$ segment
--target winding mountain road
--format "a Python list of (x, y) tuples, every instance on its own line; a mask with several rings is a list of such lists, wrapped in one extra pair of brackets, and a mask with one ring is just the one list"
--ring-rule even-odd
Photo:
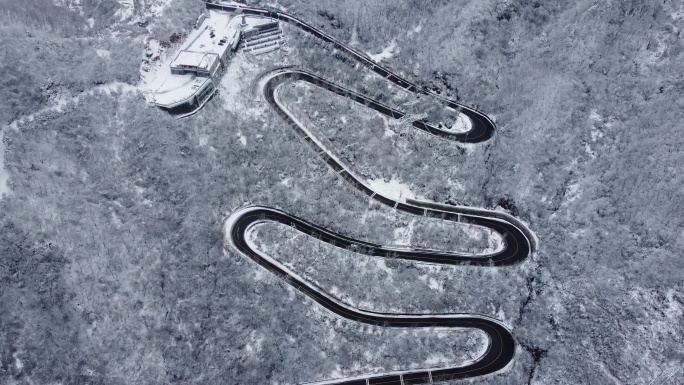
[[(533, 233), (521, 222), (508, 214), (483, 209), (445, 205), (415, 200), (401, 200), (383, 195), (373, 190), (349, 165), (344, 162), (289, 111), (278, 98), (278, 91), (285, 84), (296, 81), (304, 81), (360, 103), (396, 120), (405, 117), (404, 113), (352, 90), (339, 86), (306, 71), (288, 68), (273, 71), (263, 76), (260, 83), (263, 96), (270, 106), (312, 150), (349, 184), (373, 200), (409, 214), (485, 227), (498, 233), (503, 241), (503, 247), (492, 253), (477, 255), (418, 248), (386, 246), (353, 239), (330, 231), (302, 219), (270, 207), (252, 206), (237, 209), (224, 223), (225, 246), (234, 248), (283, 280), (337, 316), (354, 321), (384, 327), (407, 328), (431, 328), (438, 327), (478, 329), (487, 335), (488, 345), (485, 353), (473, 362), (464, 365), (444, 368), (428, 368), (316, 382), (316, 384), (357, 385), (383, 384), (390, 385), (429, 384), (442, 381), (480, 376), (496, 372), (507, 366), (515, 355), (516, 345), (511, 332), (499, 321), (486, 315), (470, 314), (400, 314), (380, 313), (354, 308), (341, 302), (257, 248), (251, 240), (255, 226), (269, 222), (281, 223), (333, 246), (372, 256), (410, 260), (427, 263), (452, 265), (461, 264), (484, 266), (500, 266), (516, 264), (526, 259), (534, 250), (536, 245)], [(358, 60), (393, 82), (414, 93), (432, 94), (373, 62), (364, 55), (290, 15), (258, 8), (209, 3), (207, 7), (251, 15), (274, 17), (292, 24), (347, 51)], [(471, 120), (471, 129), (465, 133), (454, 133), (439, 129), (423, 119), (412, 123), (415, 128), (444, 139), (467, 143), (482, 142), (492, 137), (495, 127), (493, 123), (486, 115), (433, 93), (447, 105), (459, 110)]]

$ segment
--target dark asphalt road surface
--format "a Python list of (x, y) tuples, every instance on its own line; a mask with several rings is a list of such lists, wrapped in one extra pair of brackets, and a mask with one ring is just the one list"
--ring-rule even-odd
[[(489, 344), (485, 354), (475, 362), (468, 365), (434, 370), (411, 370), (388, 376), (371, 376), (362, 379), (340, 380), (334, 384), (366, 384), (367, 379), (372, 383), (382, 384), (393, 383), (402, 384), (429, 384), (431, 379), (435, 382), (479, 376), (495, 372), (505, 367), (515, 355), (515, 342), (510, 332), (500, 323), (488, 317), (476, 315), (447, 315), (391, 314), (362, 311), (351, 308), (329, 296), (319, 288), (293, 275), (282, 265), (273, 259), (264, 257), (247, 242), (245, 235), (252, 225), (267, 222), (274, 222), (293, 227), (300, 232), (336, 247), (364, 254), (387, 258), (407, 259), (424, 262), (446, 264), (453, 264), (476, 260), (476, 257), (459, 256), (455, 253), (442, 253), (429, 250), (413, 249), (398, 249), (361, 241), (340, 235), (278, 210), (266, 207), (252, 207), (237, 215), (228, 231), (231, 242), (235, 248), (328, 310), (339, 316), (349, 320), (384, 327), (416, 328), (435, 327), (458, 328), (473, 328), (481, 330), (488, 336)], [(504, 253), (509, 259), (495, 259), (492, 264), (509, 264), (527, 255), (521, 254), (522, 249), (518, 249), (518, 254)]]
[(452, 139), (465, 143), (477, 143), (489, 140), (495, 132), (495, 125), (486, 115), (469, 107), (431, 91), (405, 79), (383, 66), (373, 61), (365, 54), (348, 45), (341, 42), (326, 33), (295, 17), (284, 12), (270, 13), (268, 9), (233, 5), (225, 5), (218, 3), (207, 3), (208, 8), (240, 13), (248, 15), (276, 18), (313, 35), (343, 51), (349, 53), (360, 63), (368, 67), (376, 73), (391, 82), (413, 93), (434, 96), (442, 100), (444, 104), (459, 111), (468, 117), (472, 123), (472, 128), (466, 133), (451, 133), (431, 127), (417, 127), (432, 133), (439, 136), (445, 135)]
[[(392, 314), (363, 311), (345, 305), (311, 283), (300, 278), (277, 261), (252, 248), (244, 236), (252, 226), (266, 222), (275, 222), (290, 226), (302, 233), (337, 247), (372, 256), (410, 260), (432, 264), (495, 266), (513, 265), (526, 259), (532, 251), (531, 232), (518, 221), (510, 220), (500, 214), (480, 209), (451, 207), (447, 208), (416, 201), (400, 202), (375, 192), (347, 166), (325, 151), (276, 101), (276, 90), (289, 81), (305, 81), (365, 105), (385, 115), (399, 119), (404, 117), (404, 113), (356, 92), (339, 86), (308, 72), (294, 69), (280, 69), (264, 76), (269, 78), (264, 85), (264, 96), (271, 107), (329, 166), (351, 185), (372, 199), (400, 211), (416, 215), (486, 227), (498, 233), (503, 241), (503, 248), (491, 254), (477, 256), (453, 252), (403, 247), (390, 247), (358, 240), (343, 236), (276, 209), (258, 206), (239, 210), (233, 215), (226, 235), (233, 247), (333, 313), (348, 320), (384, 327), (433, 327), (474, 328), (486, 333), (489, 341), (485, 354), (470, 364), (446, 368), (409, 370), (386, 375), (374, 375), (361, 378), (325, 381), (326, 384), (345, 385), (388, 384), (429, 384), (435, 382), (480, 376), (496, 372), (507, 366), (515, 354), (516, 346), (513, 336), (499, 321), (485, 315), (463, 314)], [(412, 123), (414, 127), (444, 139), (467, 143), (483, 142), (491, 138), (495, 129), (493, 122), (484, 114), (421, 88), (373, 62), (364, 54), (336, 40), (325, 33), (290, 15), (279, 12), (274, 14), (265, 9), (207, 3), (209, 8), (243, 13), (249, 15), (275, 17), (298, 27), (348, 52), (377, 73), (394, 83), (412, 92), (437, 96), (446, 104), (461, 111), (472, 120), (472, 129), (466, 133), (453, 133), (438, 129), (422, 119)]]

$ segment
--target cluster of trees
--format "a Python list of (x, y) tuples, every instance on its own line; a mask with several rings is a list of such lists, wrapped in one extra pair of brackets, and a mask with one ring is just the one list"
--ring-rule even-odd
[[(459, 306), (452, 290), (455, 281), (474, 278), (472, 273), (465, 276), (452, 276), (445, 282), (444, 278), (455, 271), (445, 272), (436, 268), (393, 260), (382, 260), (331, 246), (282, 225), (266, 224), (258, 227), (256, 240), (258, 246), (324, 290), (334, 295), (350, 306), (373, 311), (385, 312), (440, 313), (452, 311)], [(326, 354), (336, 355), (342, 376), (349, 376), (370, 373), (380, 373), (384, 370), (398, 370), (430, 366), (434, 367), (452, 365), (479, 357), (486, 343), (482, 335), (475, 330), (463, 330), (441, 331), (415, 329), (393, 330), (359, 325), (352, 322), (342, 322), (342, 329), (334, 328), (329, 333), (335, 333), (338, 344), (324, 347)], [(330, 376), (323, 370), (317, 370), (318, 379)], [(432, 281), (445, 285), (439, 289), (430, 288)], [(314, 307), (313, 312), (325, 314), (315, 304), (308, 304)], [(300, 377), (300, 380), (312, 379), (310, 375)], [(371, 218), (373, 214), (365, 213), (364, 218)], [(487, 308), (486, 313), (492, 312)]]
[(3, 34), (9, 32), (12, 28), (18, 32), (30, 33), (36, 30), (47, 30), (53, 32), (73, 34), (78, 32), (86, 23), (85, 19), (81, 17), (78, 13), (74, 12), (67, 8), (56, 5), (54, 1), (48, 0), (28, 0), (19, 2), (8, 0), (2, 0), (0, 3), (0, 14), (3, 20)]
[[(79, 14), (35, 0), (31, 2), (0, 2), (0, 35), (0, 69), (4, 75), (0, 81), (4, 101), (0, 107), (0, 124), (8, 124), (13, 120), (55, 103), (62, 97), (74, 96), (97, 85), (112, 82), (136, 83), (139, 76), (139, 64), (141, 44), (132, 36), (122, 36), (116, 39), (87, 35)], [(105, 57), (97, 56), (97, 50), (107, 50), (110, 54)]]
[[(535, 279), (528, 286), (531, 300), (523, 302), (523, 316), (517, 329), (521, 341), (532, 352), (520, 370), (531, 375), (526, 381), (589, 383), (610, 374), (624, 382), (649, 382), (659, 374), (653, 368), (659, 362), (682, 362), (673, 349), (682, 334), (681, 317), (664, 316), (666, 291), (681, 293), (681, 211), (677, 205), (682, 188), (675, 169), (682, 159), (678, 136), (671, 132), (681, 119), (680, 82), (682, 43), (677, 31), (683, 27), (675, 2), (649, 3), (629, 1), (613, 7), (588, 1), (570, 3), (522, 1), (505, 2), (442, 2), (414, 8), (408, 2), (393, 2), (370, 23), (373, 33), (358, 33), (358, 22), (349, 13), (363, 14), (382, 2), (360, 7), (317, 2), (325, 11), (306, 10), (317, 6), (292, 1), (290, 9), (346, 41), (354, 41), (362, 51), (378, 52), (395, 38), (399, 48), (387, 64), (412, 79), (457, 94), (466, 103), (475, 104), (495, 118), (500, 130), (492, 142), (455, 161), (460, 167), (447, 177), (461, 182), (467, 197), (453, 202), (495, 207), (504, 198), (539, 235), (543, 248), (533, 261)], [(628, 342), (638, 350), (649, 350), (652, 358), (647, 364), (628, 354), (616, 353)], [(641, 305), (628, 294), (636, 286), (638, 292), (657, 293), (648, 305)], [(415, 169), (408, 156), (399, 160), (381, 152), (396, 168)], [(648, 326), (654, 320), (676, 337), (658, 345), (664, 333)], [(612, 320), (628, 318), (619, 329), (602, 326), (594, 320)], [(570, 342), (580, 340), (591, 334), (584, 347), (575, 349)], [(355, 77), (334, 74), (335, 78), (358, 84)], [(587, 368), (586, 362), (601, 359), (604, 365)], [(322, 97), (320, 93), (306, 101), (312, 106)], [(381, 31), (395, 25), (389, 40)], [(574, 311), (578, 306), (588, 310), (580, 317)], [(434, 200), (450, 201), (445, 195), (434, 195)], [(586, 356), (586, 345), (593, 348), (592, 358)], [(371, 156), (373, 167), (384, 162)], [(540, 357), (537, 370), (526, 370), (535, 367), (535, 357)], [(310, 65), (318, 70), (319, 62), (311, 60)], [(401, 177), (412, 182), (421, 176)], [(631, 309), (623, 316), (620, 307)], [(410, 27), (420, 24), (418, 32)], [(353, 149), (362, 153), (362, 145)]]
[(189, 32), (197, 18), (206, 9), (203, 1), (191, 1), (175, 0), (165, 7), (159, 18), (150, 26), (151, 36), (152, 37), (162, 42), (168, 42), (173, 43), (173, 35), (183, 35)]
[[(307, 94), (291, 88), (287, 92), (343, 156), (369, 176), (397, 177), (430, 200), (490, 207), (505, 199), (539, 236), (542, 250), (521, 267), (497, 269), (452, 268), (432, 269), (393, 260), (361, 272), (358, 255), (304, 243), (281, 240), (285, 231), (265, 232), (264, 243), (322, 285), (336, 286), (349, 302), (419, 310), (474, 311), (497, 315), (511, 324), (522, 351), (510, 371), (472, 383), (608, 383), (610, 374), (625, 383), (650, 383), (662, 367), (681, 365), (682, 328), (681, 315), (681, 183), (677, 171), (683, 155), (676, 130), (682, 120), (682, 43), (675, 32), (684, 27), (671, 3), (628, 1), (615, 5), (583, 1), (574, 2), (494, 1), (395, 1), (353, 2), (280, 0), (291, 10), (343, 39), (356, 40), (360, 49), (377, 52), (395, 37), (399, 48), (388, 65), (426, 84), (448, 85), (463, 98), (495, 116), (500, 128), (492, 142), (467, 151), (422, 134), (385, 136), (379, 118), (315, 88)], [(154, 383), (189, 382), (289, 383), (328, 377), (338, 367), (362, 371), (380, 355), (396, 351), (374, 371), (423, 363), (440, 336), (399, 335), (338, 321), (232, 251), (222, 250), (221, 219), (245, 202), (275, 206), (347, 236), (387, 243), (412, 217), (391, 221), (393, 210), (369, 206), (367, 198), (355, 193), (266, 108), (260, 117), (227, 113), (216, 98), (191, 119), (174, 120), (135, 97), (97, 94), (4, 132), (11, 194), (0, 200), (0, 309), (0, 377), (7, 381), (48, 382)], [(142, 49), (130, 35), (81, 41), (69, 34), (82, 30), (81, 18), (38, 1), (26, 8), (4, 1), (0, 62), (5, 72), (0, 120), (5, 123), (49, 104), (48, 84), (76, 93), (100, 82), (129, 81), (136, 75)], [(364, 79), (366, 71), (335, 55), (325, 46), (293, 33), (290, 43), (300, 64), (343, 85), (378, 93), (396, 104), (409, 100), (377, 87), (383, 80)], [(177, 0), (178, 11), (178, 21), (197, 16), (195, 0)], [(455, 338), (441, 353), (481, 345)], [(383, 284), (370, 286), (350, 280), (354, 273)], [(104, 47), (111, 52), (109, 61), (100, 60), (93, 50)], [(424, 242), (444, 237), (427, 228)], [(160, 23), (160, 38), (175, 29)], [(245, 147), (235, 138), (238, 131), (248, 139)], [(415, 340), (418, 350), (402, 355)], [(429, 289), (431, 277), (443, 291)]]
[[(281, 93), (283, 99), (299, 102), (296, 106), (312, 121), (312, 128), (319, 132), (318, 136), (331, 142), (332, 148), (364, 175), (372, 179), (380, 179), (389, 180), (395, 178), (411, 186), (413, 193), (441, 202), (447, 201), (481, 205), (484, 203), (462, 186), (469, 180), (476, 184), (480, 181), (472, 181), (472, 176), (462, 176), (461, 165), (469, 155), (460, 147), (452, 142), (440, 140), (412, 128), (409, 124), (397, 125), (397, 121), (385, 118), (380, 114), (316, 86), (305, 87), (296, 82), (296, 87), (285, 87)], [(412, 106), (406, 110), (419, 112)], [(442, 106), (437, 103), (438, 109), (443, 110)]]
[[(289, 266), (294, 271), (315, 283), (328, 293), (333, 293), (344, 302), (354, 307), (381, 312), (414, 313), (473, 313), (486, 314), (511, 324), (518, 320), (520, 303), (527, 297), (526, 277), (521, 275), (516, 267), (494, 269), (472, 266), (437, 266), (395, 259), (373, 257), (351, 250), (341, 249), (302, 234), (285, 226), (268, 224), (259, 228), (258, 241), (270, 255)], [(371, 230), (361, 239), (374, 242), (381, 231), (373, 231), (374, 226), (383, 229), (400, 228), (408, 218), (387, 216), (382, 210), (368, 210), (361, 215), (364, 219), (361, 227)], [(378, 242), (392, 245), (392, 241)]]

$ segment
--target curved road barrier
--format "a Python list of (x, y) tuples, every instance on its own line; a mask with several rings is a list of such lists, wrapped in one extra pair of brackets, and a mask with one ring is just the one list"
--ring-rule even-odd
[[(343, 303), (258, 249), (251, 240), (252, 230), (259, 224), (273, 222), (290, 226), (300, 232), (336, 247), (372, 256), (410, 260), (426, 263), (453, 265), (504, 266), (522, 262), (531, 254), (536, 246), (534, 235), (523, 223), (511, 216), (490, 210), (451, 206), (413, 200), (402, 201), (385, 196), (375, 191), (302, 123), (278, 99), (278, 89), (288, 82), (304, 81), (360, 103), (396, 120), (406, 116), (403, 112), (356, 92), (337, 85), (308, 72), (291, 68), (282, 68), (263, 75), (260, 83), (263, 96), (272, 108), (314, 152), (348, 183), (371, 199), (405, 213), (484, 227), (500, 234), (503, 246), (495, 252), (478, 255), (418, 248), (386, 246), (353, 239), (330, 231), (302, 219), (273, 208), (258, 206), (245, 207), (234, 212), (224, 223), (224, 239), (227, 244), (282, 279), (294, 288), (337, 316), (354, 321), (383, 327), (404, 328), (474, 328), (484, 333), (488, 339), (488, 345), (484, 354), (473, 362), (460, 366), (409, 370), (317, 382), (316, 384), (357, 385), (383, 384), (390, 385), (429, 384), (442, 381), (480, 376), (496, 372), (507, 366), (515, 355), (516, 344), (509, 330), (499, 321), (486, 315), (470, 314), (407, 314), (379, 313), (355, 308)], [(452, 133), (435, 127), (425, 120), (417, 120), (412, 123), (415, 128), (444, 139), (467, 143), (482, 142), (492, 137), (495, 127), (493, 123), (486, 115), (423, 89), (371, 61), (363, 54), (337, 41), (328, 35), (289, 15), (265, 9), (209, 3), (207, 7), (265, 17), (277, 17), (344, 49), (376, 72), (411, 92), (437, 96), (448, 106), (458, 109), (471, 120), (471, 129), (464, 133)]]
[[(280, 223), (292, 227), (302, 233), (334, 246), (369, 255), (387, 258), (408, 259), (424, 262), (444, 264), (457, 264), (466, 261), (493, 264), (508, 264), (513, 263), (524, 254), (511, 252), (517, 248), (506, 247), (500, 257), (480, 261), (477, 257), (460, 255), (454, 253), (420, 249), (389, 247), (356, 240), (334, 233), (296, 217), (272, 208), (254, 206), (238, 210), (229, 217), (224, 226), (225, 238), (234, 248), (285, 281), (290, 285), (336, 315), (348, 320), (383, 327), (408, 328), (475, 328), (485, 333), (488, 339), (488, 345), (485, 353), (474, 362), (465, 366), (411, 370), (379, 375), (319, 382), (319, 384), (354, 385), (377, 384), (428, 384), (441, 381), (479, 376), (495, 372), (507, 366), (515, 354), (515, 343), (511, 334), (501, 323), (494, 319), (483, 315), (455, 314), (394, 314), (371, 312), (352, 308), (329, 295), (325, 291), (302, 278), (274, 259), (257, 249), (249, 238), (250, 230), (257, 224), (268, 222)], [(515, 243), (519, 251), (526, 246)]]
[(416, 94), (430, 95), (439, 99), (447, 106), (458, 111), (468, 117), (476, 128), (468, 133), (475, 134), (472, 138), (467, 135), (459, 139), (460, 142), (469, 143), (474, 143), (486, 141), (494, 134), (495, 125), (488, 116), (470, 107), (449, 99), (405, 79), (383, 66), (373, 61), (364, 53), (336, 39), (323, 31), (316, 28), (308, 23), (289, 14), (271, 9), (252, 7), (235, 4), (214, 3), (206, 2), (207, 8), (220, 10), (247, 15), (277, 19), (294, 26), (332, 45), (336, 48), (349, 54), (360, 63), (394, 84)]

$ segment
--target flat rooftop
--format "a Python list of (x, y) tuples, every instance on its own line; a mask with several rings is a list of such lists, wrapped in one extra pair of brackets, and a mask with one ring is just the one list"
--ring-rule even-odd
[(217, 54), (213, 53), (209, 53), (186, 51), (181, 51), (173, 61), (171, 65), (172, 67), (187, 66), (208, 69), (217, 57)]
[[(205, 68), (216, 60), (217, 55), (224, 55), (226, 51), (231, 49), (232, 45), (239, 42), (241, 29), (242, 15), (233, 15), (223, 11), (210, 10), (207, 17), (197, 29), (192, 30), (173, 60), (165, 61), (154, 80), (150, 85), (149, 100), (158, 105), (166, 107), (171, 107), (187, 101), (200, 90), (207, 86), (207, 82), (213, 81), (208, 77), (199, 77), (190, 73), (182, 75), (171, 74), (171, 67), (176, 67), (180, 65), (185, 65), (200, 68)], [(247, 29), (266, 23), (272, 20), (246, 16)], [(226, 38), (227, 42), (223, 45), (217, 45), (222, 38)], [(213, 39), (209, 34), (212, 30), (216, 33)]]
[[(239, 33), (240, 29), (239, 26), (241, 19), (230, 14), (221, 11), (209, 10), (209, 15), (197, 29), (192, 31), (188, 37), (187, 42), (183, 47), (178, 55), (172, 62), (170, 67), (177, 67), (181, 65), (186, 65), (203, 68), (207, 68), (210, 63), (214, 60), (215, 56), (223, 57), (228, 49), (230, 49), (234, 41), (240, 37)], [(227, 41), (225, 44), (219, 45), (221, 39), (225, 38)], [(215, 37), (211, 37), (211, 31), (215, 31)]]
[[(253, 28), (266, 24), (274, 22), (279, 22), (279, 20), (278, 19), (274, 19), (258, 17), (251, 17), (247, 16), (246, 19), (247, 25), (247, 29)], [(241, 23), (241, 15), (238, 15), (239, 18)]]

